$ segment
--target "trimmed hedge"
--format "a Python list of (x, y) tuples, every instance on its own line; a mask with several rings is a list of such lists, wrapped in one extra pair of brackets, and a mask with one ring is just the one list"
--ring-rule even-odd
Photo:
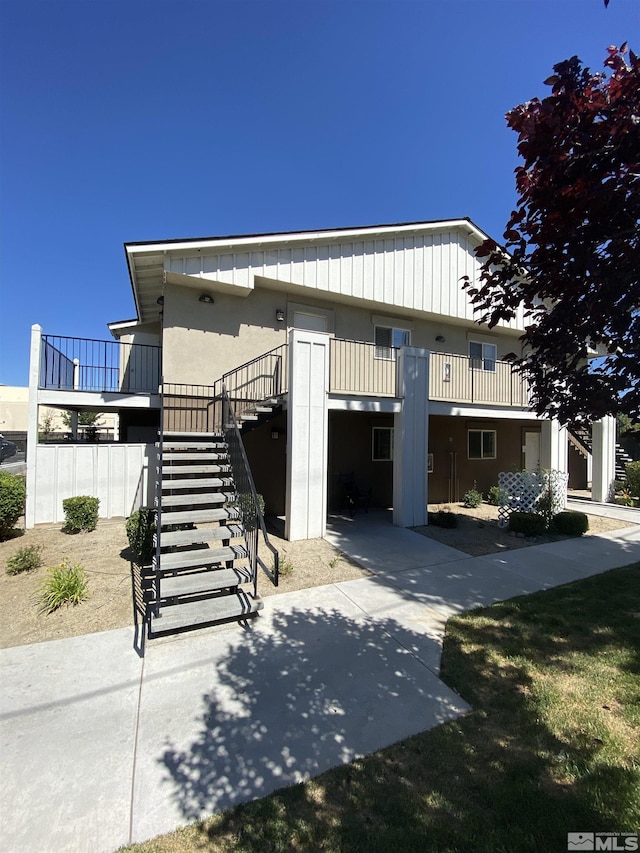
[(24, 477), (5, 472), (0, 472), (0, 542), (10, 537), (12, 529), (18, 520), (23, 514), (26, 495), (26, 486)]
[(98, 520), (99, 499), (88, 496), (77, 496), (63, 500), (63, 508), (65, 515), (65, 528), (66, 532), (73, 533), (84, 531), (89, 532), (95, 530)]
[(555, 529), (558, 533), (571, 536), (580, 536), (587, 532), (589, 528), (588, 516), (582, 512), (574, 511), (563, 511), (554, 516), (553, 523)]
[(521, 533), (526, 537), (533, 537), (541, 535), (545, 533), (547, 528), (545, 518), (537, 513), (517, 512), (512, 512), (509, 518), (509, 530), (516, 533)]
[(156, 509), (143, 507), (133, 513), (126, 521), (126, 532), (131, 550), (137, 562), (144, 564), (150, 562), (154, 552), (153, 537), (156, 530)]

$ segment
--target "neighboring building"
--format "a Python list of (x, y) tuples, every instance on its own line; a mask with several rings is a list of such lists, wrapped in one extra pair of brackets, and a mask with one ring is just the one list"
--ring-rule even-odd
[[(28, 429), (29, 387), (25, 386), (12, 386), (0, 385), (0, 432), (10, 434), (26, 434)], [(58, 437), (70, 435), (70, 428), (63, 418), (64, 411), (46, 406), (41, 406), (39, 412), (39, 431), (41, 438), (48, 435)], [(117, 414), (112, 413), (104, 413), (99, 416), (97, 424), (97, 435), (99, 439), (117, 440), (118, 436)], [(85, 438), (86, 430), (80, 425), (78, 438)]]
[[(477, 324), (461, 277), (477, 280), (480, 267), (473, 250), (487, 236), (468, 219), (357, 228), (125, 244), (137, 318), (108, 326), (116, 341), (99, 343), (45, 336), (34, 326), (31, 377), (31, 431), (43, 405), (117, 412), (120, 442), (143, 448), (126, 469), (132, 484), (140, 457), (151, 471), (155, 437), (159, 427), (190, 432), (222, 425), (222, 379), (243, 427), (243, 439), (257, 488), (265, 497), (267, 514), (284, 517), (287, 538), (313, 538), (324, 534), (327, 514), (345, 507), (345, 482), (354, 479), (375, 506), (393, 507), (394, 523), (407, 527), (426, 523), (426, 503), (454, 502), (473, 486), (486, 493), (502, 470), (568, 469), (568, 431), (528, 410), (527, 388), (511, 368), (510, 359), (520, 352), (523, 316), (490, 330)], [(594, 427), (592, 438), (593, 499), (606, 500), (614, 475), (615, 424), (609, 418)], [(150, 498), (150, 483), (142, 487), (138, 470), (138, 485), (127, 490), (128, 511)], [(35, 456), (31, 467), (32, 507), (27, 523), (43, 520), (34, 509), (38, 493)]]

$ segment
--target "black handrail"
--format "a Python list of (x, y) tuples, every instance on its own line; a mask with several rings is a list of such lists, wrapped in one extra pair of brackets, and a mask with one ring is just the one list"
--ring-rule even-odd
[[(257, 595), (257, 566), (260, 566), (275, 586), (279, 584), (279, 553), (269, 540), (254, 483), (239, 430), (232, 402), (229, 397), (225, 384), (222, 382), (221, 392), (223, 413), (223, 429), (228, 449), (230, 466), (233, 474), (237, 497), (237, 505), (242, 518), (247, 549), (254, 587), (254, 595)], [(258, 554), (258, 528), (262, 533), (264, 543), (273, 555), (273, 570), (269, 569)]]
[(287, 384), (287, 358), (288, 344), (283, 344), (255, 358), (224, 374), (219, 384), (225, 387), (230, 401), (234, 403), (236, 416), (240, 418), (257, 404), (263, 403), (272, 399), (279, 399), (288, 389)]

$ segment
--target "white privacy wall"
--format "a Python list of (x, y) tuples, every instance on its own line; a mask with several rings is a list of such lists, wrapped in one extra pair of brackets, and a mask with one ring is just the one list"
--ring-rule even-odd
[(153, 506), (157, 455), (155, 446), (151, 444), (119, 444), (49, 445), (37, 445), (36, 460), (35, 494), (28, 494), (27, 526), (40, 523), (64, 522), (62, 502), (67, 497), (86, 495), (100, 498), (99, 518), (125, 517), (141, 506)]

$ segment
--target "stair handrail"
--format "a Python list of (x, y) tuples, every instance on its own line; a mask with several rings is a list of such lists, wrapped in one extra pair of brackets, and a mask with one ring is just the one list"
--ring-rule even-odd
[[(284, 343), (224, 373), (219, 381), (226, 387), (229, 399), (235, 403), (248, 404), (247, 408), (256, 403), (272, 398), (278, 398), (288, 390), (285, 376), (286, 370), (288, 343)], [(259, 373), (260, 365), (269, 363), (272, 369)], [(240, 411), (239, 416), (244, 412)]]
[[(224, 380), (221, 381), (221, 391), (223, 418), (222, 427), (229, 450), (229, 461), (235, 482), (237, 495), (250, 495), (250, 501), (238, 500), (238, 507), (242, 517), (246, 543), (254, 588), (254, 595), (257, 595), (257, 565), (259, 565), (275, 586), (279, 584), (279, 552), (270, 542), (260, 507), (256, 490), (232, 403), (229, 397)], [(269, 569), (258, 554), (258, 526), (262, 534), (265, 546), (270, 550), (273, 556), (273, 570)], [(242, 485), (249, 488), (241, 489)]]

